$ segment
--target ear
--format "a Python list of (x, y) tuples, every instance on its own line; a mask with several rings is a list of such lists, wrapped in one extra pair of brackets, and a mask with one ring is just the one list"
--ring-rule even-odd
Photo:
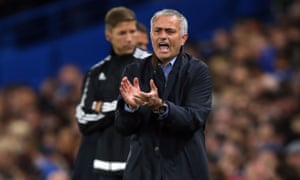
[(188, 38), (188, 34), (184, 34), (182, 37), (181, 42), (182, 47), (183, 46)]
[(105, 30), (105, 34), (106, 40), (110, 42), (111, 38), (111, 33), (109, 31)]

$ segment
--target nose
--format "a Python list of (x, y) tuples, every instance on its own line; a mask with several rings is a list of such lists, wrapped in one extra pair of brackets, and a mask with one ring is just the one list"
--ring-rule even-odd
[(126, 36), (126, 41), (128, 42), (132, 42), (134, 38), (134, 35), (132, 33), (128, 33)]
[(167, 32), (163, 31), (162, 30), (159, 34), (159, 38), (165, 40), (163, 39), (167, 39), (167, 34), (168, 36)]

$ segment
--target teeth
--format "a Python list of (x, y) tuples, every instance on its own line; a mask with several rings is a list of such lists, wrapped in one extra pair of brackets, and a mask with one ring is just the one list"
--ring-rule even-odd
[(165, 51), (165, 52), (169, 50), (169, 46), (168, 43), (162, 42), (159, 43), (159, 48), (161, 51)]
[(168, 46), (160, 46), (160, 49), (163, 50), (168, 50), (169, 49)]
[(161, 42), (160, 44), (159, 42), (159, 45), (166, 46), (169, 44)]

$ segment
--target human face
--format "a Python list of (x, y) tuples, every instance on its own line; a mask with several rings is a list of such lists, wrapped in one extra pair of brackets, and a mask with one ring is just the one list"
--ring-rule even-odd
[(122, 22), (118, 24), (111, 30), (110, 31), (108, 30), (105, 31), (106, 38), (112, 45), (112, 47), (114, 51), (117, 55), (124, 55), (133, 53), (134, 50), (136, 45), (135, 39), (136, 31), (136, 22), (134, 21), (129, 21), (125, 22)]
[(153, 50), (157, 57), (162, 61), (163, 65), (166, 64), (179, 54), (181, 46), (183, 46), (188, 37), (187, 34), (182, 35), (180, 30), (180, 20), (175, 16), (158, 16), (153, 22), (152, 26), (151, 35), (151, 40), (153, 48)]
[(148, 35), (146, 33), (139, 31), (136, 32), (137, 47), (138, 47), (144, 50), (147, 50), (148, 42), (149, 44)]

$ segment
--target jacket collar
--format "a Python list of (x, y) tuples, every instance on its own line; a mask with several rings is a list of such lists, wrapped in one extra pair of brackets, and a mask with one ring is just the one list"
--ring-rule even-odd
[[(153, 67), (157, 67), (157, 65), (158, 65), (160, 61), (158, 57), (157, 57), (155, 53), (153, 53), (151, 60), (151, 62), (153, 66)], [(177, 60), (179, 56), (180, 57), (183, 53), (183, 46), (181, 46), (180, 50), (177, 56)]]

